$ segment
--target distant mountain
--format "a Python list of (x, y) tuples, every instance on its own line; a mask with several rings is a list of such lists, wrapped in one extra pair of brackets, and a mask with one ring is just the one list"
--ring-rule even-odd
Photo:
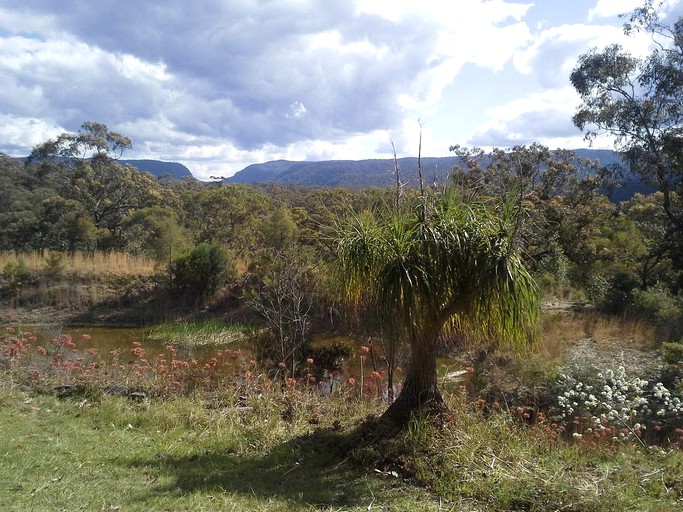
[[(194, 179), (190, 170), (182, 164), (175, 162), (168, 162), (156, 160), (144, 159), (118, 159), (117, 161), (121, 166), (130, 165), (143, 172), (146, 172), (156, 177), (166, 174), (172, 178), (177, 180), (184, 179)], [(28, 160), (28, 157), (21, 157), (16, 159), (24, 163)]]
[[(394, 163), (392, 159), (374, 159), (372, 160), (336, 160), (313, 162), (280, 160), (250, 165), (229, 178), (223, 179), (224, 183), (241, 183), (246, 184), (273, 183), (336, 187), (355, 187), (390, 186), (394, 183), (395, 178), (393, 173)], [(592, 149), (579, 149), (574, 151), (576, 158), (597, 160), (602, 167), (621, 167), (621, 174), (616, 185), (602, 191), (616, 202), (628, 199), (638, 192), (647, 193), (654, 191), (655, 187), (641, 181), (637, 175), (631, 174), (618, 153), (610, 150)], [(453, 168), (459, 161), (458, 156), (435, 158), (422, 158), (424, 176), (427, 183), (444, 182)], [(401, 180), (409, 186), (415, 186), (418, 180), (417, 157), (398, 158)]]
[[(369, 160), (337, 160), (314, 162), (296, 162), (282, 160), (250, 165), (224, 181), (228, 183), (243, 183), (248, 184), (272, 182), (286, 184), (301, 184), (333, 187), (337, 186), (358, 187), (381, 186), (391, 185), (395, 179), (393, 173), (394, 163), (392, 159), (373, 159)], [(422, 163), (426, 181), (444, 180), (452, 168), (458, 161), (458, 157), (443, 157), (441, 158), (423, 158)], [(398, 158), (401, 178), (404, 182), (415, 185), (418, 178), (416, 157)]]
[(141, 159), (143, 160), (117, 160), (122, 166), (128, 164), (136, 168), (141, 171), (149, 173), (156, 177), (166, 174), (170, 175), (173, 178), (178, 180), (182, 179), (193, 178), (192, 174), (188, 168), (182, 164), (175, 162), (168, 162), (153, 160)]

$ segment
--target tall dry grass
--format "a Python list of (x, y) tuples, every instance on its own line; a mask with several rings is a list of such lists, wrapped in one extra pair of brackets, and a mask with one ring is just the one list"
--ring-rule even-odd
[[(64, 272), (82, 275), (107, 273), (118, 275), (151, 275), (155, 273), (156, 263), (152, 258), (133, 255), (121, 252), (107, 252), (97, 251), (93, 253), (76, 252), (72, 254), (63, 254), (60, 265)], [(29, 271), (37, 271), (49, 268), (48, 262), (51, 254), (49, 251), (37, 251), (26, 253), (21, 253), (14, 251), (0, 252), (0, 269), (4, 268), (8, 263), (17, 263), (20, 259)]]
[(545, 314), (543, 320), (543, 339), (550, 344), (554, 340), (560, 344), (577, 341), (584, 338), (591, 338), (598, 343), (618, 339), (637, 345), (644, 345), (650, 343), (654, 338), (655, 328), (643, 321), (621, 317), (608, 316), (593, 312), (586, 312), (578, 314)]

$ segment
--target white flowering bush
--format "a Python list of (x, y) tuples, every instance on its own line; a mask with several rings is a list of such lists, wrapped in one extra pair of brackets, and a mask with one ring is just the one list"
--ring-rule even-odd
[[(615, 370), (609, 369), (600, 371), (584, 372), (579, 376), (566, 373), (560, 374), (557, 390), (557, 420), (566, 426), (576, 440), (588, 436), (592, 438), (607, 438), (613, 441), (636, 439), (642, 442), (646, 431), (662, 432), (659, 437), (671, 433), (680, 436), (683, 432), (679, 427), (683, 426), (683, 395), (680, 390), (669, 389), (661, 382), (651, 382), (636, 376), (629, 376), (622, 365)], [(659, 435), (653, 434), (647, 437), (654, 440)]]

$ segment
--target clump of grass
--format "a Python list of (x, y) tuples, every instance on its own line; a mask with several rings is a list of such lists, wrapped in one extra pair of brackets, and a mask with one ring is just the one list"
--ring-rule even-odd
[(618, 317), (599, 315), (589, 315), (583, 319), (584, 325), (584, 331), (586, 335), (599, 343), (616, 339), (635, 346), (647, 346), (652, 344), (656, 338), (656, 328), (652, 325), (638, 319), (631, 319)]
[(176, 322), (163, 324), (150, 333), (149, 338), (184, 347), (203, 346), (221, 346), (239, 343), (251, 338), (255, 335), (255, 328), (248, 325), (227, 323), (218, 319), (207, 319), (188, 322)]

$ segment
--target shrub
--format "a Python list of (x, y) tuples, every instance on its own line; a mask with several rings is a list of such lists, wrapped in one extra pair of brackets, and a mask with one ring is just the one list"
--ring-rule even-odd
[(669, 364), (674, 365), (683, 365), (683, 342), (670, 342), (668, 343), (663, 343), (661, 349), (662, 356), (665, 361)]
[(66, 266), (66, 255), (64, 252), (54, 251), (49, 251), (45, 259), (45, 269), (48, 275), (52, 276), (56, 276), (62, 273)]
[(683, 394), (672, 386), (668, 388), (658, 379), (651, 381), (628, 375), (622, 365), (615, 370), (611, 369), (584, 371), (579, 375), (561, 374), (557, 392), (558, 420), (566, 425), (576, 438), (587, 436), (599, 439), (607, 436), (612, 442), (636, 438), (641, 441), (646, 432), (653, 432), (649, 437), (656, 440), (659, 432), (669, 432), (680, 426), (683, 415)]
[(173, 288), (176, 294), (195, 300), (201, 300), (215, 293), (220, 287), (226, 283), (230, 274), (228, 266), (229, 258), (226, 249), (215, 243), (202, 243), (171, 261), (170, 270), (172, 278)]
[(634, 276), (629, 273), (619, 272), (606, 279), (600, 276), (593, 276), (590, 281), (587, 287), (588, 295), (591, 301), (600, 311), (610, 314), (622, 314), (633, 302), (633, 295), (638, 283)]
[(683, 296), (679, 295), (673, 295), (669, 290), (662, 286), (658, 285), (644, 290), (634, 290), (633, 295), (634, 311), (649, 320), (655, 322), (658, 328), (660, 336), (666, 339), (678, 339), (683, 333)]
[(13, 298), (18, 296), (25, 284), (27, 284), (30, 277), (30, 273), (23, 259), (19, 258), (17, 262), (8, 262), (5, 266), (0, 277), (0, 298)]

